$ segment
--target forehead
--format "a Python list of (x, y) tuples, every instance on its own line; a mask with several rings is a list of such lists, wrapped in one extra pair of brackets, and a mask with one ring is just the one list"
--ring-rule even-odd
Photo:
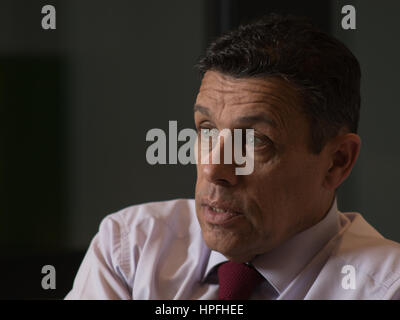
[(211, 113), (224, 116), (231, 115), (238, 113), (245, 113), (256, 110), (271, 113), (278, 118), (278, 122), (285, 122), (291, 118), (299, 116), (299, 96), (294, 87), (285, 80), (277, 77), (263, 78), (236, 78), (214, 71), (208, 71), (204, 75), (196, 101), (196, 105), (201, 105), (207, 107)]
[(295, 92), (294, 87), (285, 80), (278, 77), (259, 78), (254, 77), (250, 78), (235, 78), (216, 71), (206, 71), (202, 80), (199, 92), (200, 95), (205, 95), (212, 99), (224, 98), (233, 99), (239, 99), (245, 96), (264, 98), (274, 98), (285, 100), (294, 99), (298, 98)]

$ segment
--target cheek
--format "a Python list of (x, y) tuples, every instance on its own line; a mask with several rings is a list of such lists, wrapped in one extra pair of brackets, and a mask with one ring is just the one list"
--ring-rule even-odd
[(261, 199), (268, 201), (276, 200), (273, 202), (291, 200), (293, 196), (315, 186), (320, 178), (320, 170), (318, 162), (306, 157), (302, 157), (301, 154), (295, 154), (290, 157), (272, 159), (266, 162), (255, 162), (254, 171), (253, 175), (248, 178), (254, 180), (247, 183), (249, 188), (253, 188), (253, 192), (257, 193)]
[(255, 167), (254, 174), (248, 177), (246, 184), (247, 195), (258, 207), (261, 213), (261, 218), (257, 218), (265, 226), (269, 225), (273, 227), (295, 224), (301, 219), (298, 215), (299, 208), (305, 207), (307, 203), (312, 203), (319, 193), (321, 189), (321, 184), (322, 178), (320, 164), (309, 160), (301, 159), (297, 161), (293, 161), (258, 164)]
[(202, 183), (203, 185), (204, 176), (202, 168), (203, 167), (199, 164), (197, 164), (196, 167), (196, 176), (197, 174), (195, 188), (196, 188), (196, 192), (201, 189)]
[(298, 175), (298, 170), (293, 170), (285, 166), (283, 162), (278, 162), (274, 163), (256, 164), (254, 174), (247, 177), (245, 183), (246, 187), (244, 189), (246, 193), (246, 198), (251, 199), (249, 202), (254, 206), (253, 210), (254, 214), (251, 218), (251, 222), (255, 225), (257, 229), (262, 229), (269, 230), (274, 229), (281, 225), (286, 223), (290, 217), (289, 213), (293, 211), (293, 206), (295, 202), (297, 192), (303, 188), (299, 182), (302, 180)]

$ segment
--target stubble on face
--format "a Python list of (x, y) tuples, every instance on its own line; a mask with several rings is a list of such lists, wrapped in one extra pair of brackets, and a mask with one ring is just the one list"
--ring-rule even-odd
[[(319, 158), (311, 155), (308, 149), (309, 130), (308, 123), (303, 114), (297, 108), (298, 96), (291, 86), (283, 79), (236, 79), (210, 70), (204, 76), (196, 102), (196, 106), (202, 106), (195, 113), (195, 122), (198, 129), (204, 126), (220, 130), (226, 128), (235, 129), (240, 122), (241, 129), (252, 128), (264, 144), (254, 151), (254, 172), (247, 176), (236, 176), (234, 172), (235, 165), (221, 164), (208, 165), (198, 164), (196, 190), (196, 212), (206, 244), (212, 249), (222, 253), (232, 260), (240, 262), (246, 261), (275, 247), (291, 236), (309, 226), (315, 210), (308, 206), (321, 178), (318, 172)], [(212, 207), (222, 208), (239, 214), (232, 214), (233, 218), (222, 224), (213, 224), (213, 214), (218, 215)], [(239, 120), (245, 118), (255, 120), (244, 125)], [(267, 119), (271, 121), (258, 121), (253, 119)]]

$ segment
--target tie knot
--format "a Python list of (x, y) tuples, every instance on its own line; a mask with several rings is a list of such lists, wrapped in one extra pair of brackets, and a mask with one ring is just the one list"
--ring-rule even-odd
[(228, 262), (221, 264), (218, 268), (218, 274), (219, 284), (218, 299), (223, 300), (247, 300), (250, 296), (256, 285), (263, 281), (265, 279), (251, 266), (247, 265), (243, 263)]

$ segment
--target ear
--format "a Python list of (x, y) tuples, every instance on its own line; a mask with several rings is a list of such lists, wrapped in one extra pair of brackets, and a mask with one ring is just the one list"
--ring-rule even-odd
[(330, 190), (334, 191), (347, 178), (355, 164), (360, 151), (361, 143), (361, 138), (357, 134), (351, 133), (346, 133), (348, 134), (341, 135), (328, 142), (329, 146), (328, 146), (330, 161), (330, 165), (326, 174), (324, 182), (324, 187)]

